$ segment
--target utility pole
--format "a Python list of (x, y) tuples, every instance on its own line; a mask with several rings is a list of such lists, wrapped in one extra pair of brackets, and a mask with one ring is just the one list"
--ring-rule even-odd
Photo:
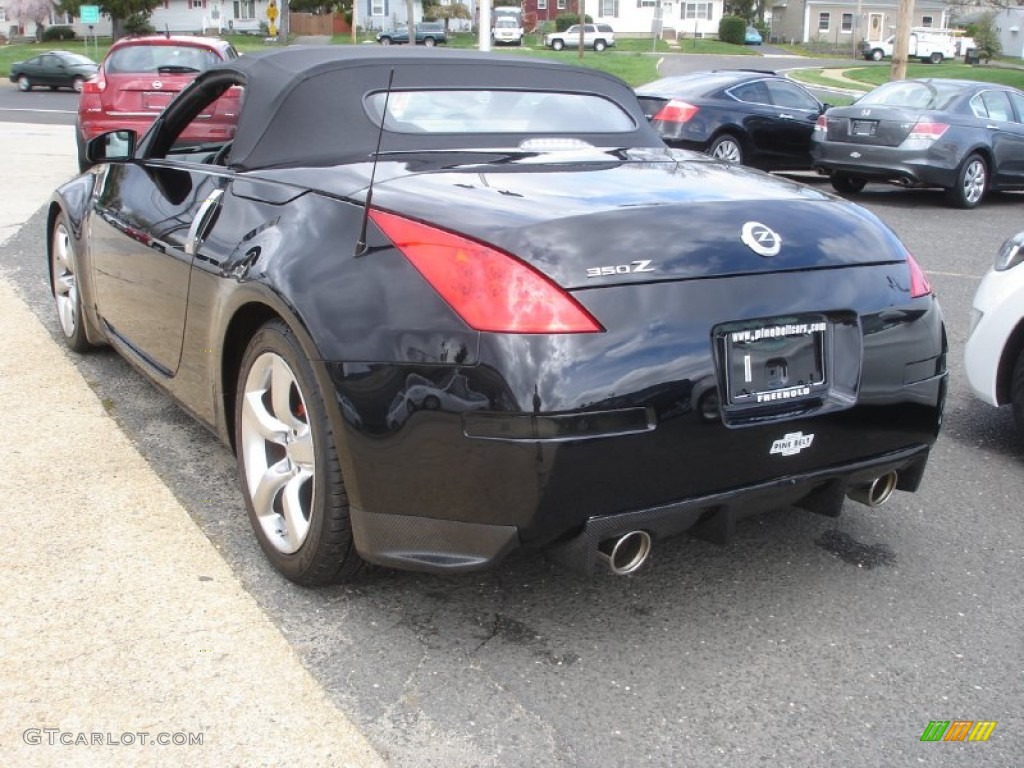
[(890, 75), (890, 80), (901, 80), (906, 78), (909, 49), (909, 44), (914, 6), (914, 0), (900, 0), (899, 14), (894, 44)]
[(359, 0), (353, 0), (352, 4), (351, 25), (351, 43), (356, 45), (358, 37), (357, 33), (358, 21), (358, 8)]
[(577, 0), (579, 13), (579, 33), (578, 54), (578, 58), (583, 59), (584, 54), (585, 17), (586, 19), (585, 8), (585, 0)]

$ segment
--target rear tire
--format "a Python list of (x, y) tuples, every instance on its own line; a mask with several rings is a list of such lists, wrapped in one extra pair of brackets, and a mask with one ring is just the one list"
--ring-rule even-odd
[(595, 52), (603, 52), (606, 48), (606, 43), (602, 40), (596, 40), (594, 44), (594, 48)]
[(943, 60), (943, 56), (941, 52), (936, 51), (931, 54), (928, 60), (931, 64), (940, 64)]
[(830, 176), (830, 181), (834, 189), (841, 194), (855, 194), (860, 192), (866, 184), (866, 180), (861, 178), (839, 173), (835, 173)]
[(81, 76), (76, 76), (72, 82), (72, 87), (73, 91), (77, 93), (81, 93), (83, 89), (84, 83), (84, 78)]
[(1024, 440), (1024, 350), (1018, 356), (1014, 369), (1011, 386), (1011, 392), (1012, 406), (1018, 432), (1021, 439)]
[(707, 154), (716, 159), (731, 163), (739, 164), (743, 164), (743, 149), (738, 139), (734, 136), (730, 134), (723, 134), (714, 140), (708, 150)]
[(946, 201), (952, 207), (963, 209), (972, 209), (980, 203), (986, 193), (988, 185), (988, 169), (986, 161), (980, 155), (975, 153), (967, 157), (958, 171), (955, 185), (946, 191)]
[(255, 535), (267, 558), (282, 575), (299, 584), (313, 586), (350, 580), (360, 568), (363, 562), (355, 550), (349, 515), (348, 500), (329, 417), (311, 365), (292, 331), (283, 321), (271, 321), (257, 331), (244, 353), (237, 384), (235, 411), (236, 450), (242, 491)]
[(428, 37), (424, 39), (423, 45), (426, 47), (435, 47), (435, 41), (433, 37)]

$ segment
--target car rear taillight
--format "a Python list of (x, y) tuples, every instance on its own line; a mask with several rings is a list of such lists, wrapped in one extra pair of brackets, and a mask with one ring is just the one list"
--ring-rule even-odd
[(814, 128), (814, 133), (818, 134), (819, 138), (823, 138), (827, 136), (828, 128), (828, 122), (825, 115), (820, 115), (817, 119)]
[(104, 76), (102, 70), (97, 75), (83, 83), (82, 94), (95, 95), (101, 94), (105, 89), (107, 84)]
[(907, 253), (907, 262), (910, 272), (910, 289), (912, 298), (917, 298), (928, 295), (932, 293), (932, 288), (923, 270), (911, 254)]
[(698, 111), (698, 107), (679, 100), (673, 99), (668, 102), (654, 115), (652, 119), (666, 122), (679, 123), (687, 123)]
[(499, 333), (587, 333), (603, 331), (602, 327), (574, 298), (543, 274), (511, 255), (458, 235), (390, 213), (372, 209), (369, 216), (428, 282), (466, 323), (476, 330)]
[(926, 116), (920, 118), (911, 130), (905, 141), (920, 144), (930, 144), (940, 138), (948, 129), (949, 125), (945, 123), (937, 122)]

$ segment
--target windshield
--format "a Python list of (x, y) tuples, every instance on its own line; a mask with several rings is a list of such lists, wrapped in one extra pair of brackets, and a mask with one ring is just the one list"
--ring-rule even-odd
[(963, 85), (951, 82), (923, 81), (896, 81), (881, 86), (867, 94), (856, 102), (857, 106), (872, 105), (941, 110), (947, 108), (952, 101), (963, 92)]
[(371, 117), (378, 125), (387, 98), (385, 129), (401, 133), (491, 134), (504, 133), (557, 133), (574, 134), (632, 132), (636, 127), (631, 116), (614, 102), (595, 95), (556, 92), (482, 90), (426, 90), (412, 91), (378, 92), (367, 97), (367, 108)]

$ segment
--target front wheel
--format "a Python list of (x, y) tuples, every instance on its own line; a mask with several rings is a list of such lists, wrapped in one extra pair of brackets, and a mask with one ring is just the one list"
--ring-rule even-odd
[(557, 39), (552, 42), (551, 46), (553, 50), (557, 51), (561, 51), (564, 47), (564, 43), (561, 39)]
[(424, 39), (423, 44), (426, 47), (435, 47), (435, 42), (434, 38), (428, 37)]
[(50, 255), (51, 292), (54, 297), (59, 323), (66, 345), (76, 353), (85, 353), (93, 348), (87, 337), (83, 320), (78, 265), (74, 245), (64, 213), (60, 212), (55, 220), (51, 234)]
[(33, 86), (29, 78), (25, 74), (18, 77), (17, 83), (19, 90), (23, 92), (27, 92), (32, 90)]
[(238, 380), (235, 408), (236, 449), (242, 489), (253, 530), (267, 558), (286, 578), (303, 585), (321, 585), (348, 580), (363, 564), (354, 547), (347, 496), (330, 423), (312, 368), (292, 330), (283, 321), (271, 321), (258, 330), (245, 351)]
[(883, 50), (875, 48), (870, 52), (870, 56), (871, 60), (876, 61), (881, 61), (884, 55)]
[(855, 194), (860, 192), (866, 184), (866, 179), (851, 176), (843, 174), (835, 173), (830, 176), (830, 181), (834, 189), (841, 194)]
[(729, 134), (725, 134), (715, 139), (708, 150), (708, 154), (713, 158), (731, 163), (742, 164), (743, 160), (743, 150), (738, 140), (733, 136)]
[(386, 46), (393, 44), (391, 38), (387, 37), (383, 37), (381, 38), (380, 39), (380, 44)]
[(980, 203), (986, 192), (988, 183), (988, 169), (984, 158), (977, 154), (972, 154), (963, 163), (958, 171), (955, 185), (946, 191), (946, 197), (948, 204), (952, 207), (963, 209), (970, 209), (975, 207)]

